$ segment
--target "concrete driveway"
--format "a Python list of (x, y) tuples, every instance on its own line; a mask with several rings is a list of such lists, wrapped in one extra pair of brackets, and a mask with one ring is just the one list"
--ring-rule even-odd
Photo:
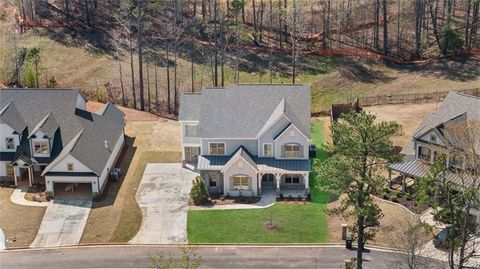
[(157, 244), (176, 243), (178, 244), (187, 243), (187, 222), (188, 200), (190, 190), (192, 185), (192, 181), (198, 174), (190, 170), (181, 167), (180, 163), (148, 164), (146, 168), (140, 184), (136, 194), (136, 199), (141, 209), (143, 217), (141, 226), (139, 231), (135, 237), (129, 242), (136, 244)]
[(31, 247), (48, 247), (65, 246), (78, 245), (82, 235), (90, 210), (92, 204), (92, 200), (70, 199), (56, 198), (54, 202), (49, 204), (46, 210), (40, 227), (36, 237), (30, 246)]

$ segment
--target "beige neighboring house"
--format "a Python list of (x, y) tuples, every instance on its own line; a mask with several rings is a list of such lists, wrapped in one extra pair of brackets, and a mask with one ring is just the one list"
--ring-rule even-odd
[[(476, 179), (469, 177), (461, 177), (458, 172), (466, 169), (464, 159), (457, 157), (461, 154), (454, 156), (446, 150), (446, 146), (454, 144), (445, 128), (445, 124), (470, 121), (475, 122), (480, 122), (480, 97), (478, 97), (452, 91), (446, 97), (443, 102), (437, 110), (426, 117), (418, 127), (413, 135), (412, 139), (404, 148), (401, 153), (405, 156), (403, 162), (396, 163), (392, 163), (388, 165), (391, 183), (397, 179), (401, 180), (402, 190), (405, 191), (407, 178), (420, 179), (426, 176), (430, 170), (437, 157), (441, 155), (445, 155), (447, 168), (446, 179), (456, 183), (468, 184), (480, 182), (480, 179)], [(480, 160), (480, 141), (477, 140), (478, 143), (473, 147)], [(397, 178), (392, 180), (391, 171), (396, 171), (401, 175)], [(476, 212), (474, 218), (480, 224), (480, 212)], [(480, 170), (480, 167), (475, 168)]]
[(284, 195), (307, 195), (309, 191), (309, 174), (311, 166), (309, 158), (310, 130), (310, 85), (266, 84), (241, 84), (218, 88), (206, 88), (200, 93), (181, 95), (180, 114), (182, 145), (182, 158), (184, 163), (199, 171), (210, 193), (229, 196), (258, 196), (268, 189)]
[(81, 184), (88, 185), (93, 195), (101, 194), (108, 180), (110, 172), (121, 151), (124, 144), (124, 113), (108, 102), (98, 113), (91, 113), (86, 110), (87, 99), (77, 89), (0, 89), (0, 180), (9, 181), (16, 185), (45, 185), (46, 191), (53, 195), (60, 188), (66, 188), (67, 184), (71, 186)]

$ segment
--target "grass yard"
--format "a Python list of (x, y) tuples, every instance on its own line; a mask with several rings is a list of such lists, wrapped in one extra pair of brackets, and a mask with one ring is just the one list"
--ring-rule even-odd
[[(188, 211), (188, 237), (189, 243), (323, 243), (328, 242), (328, 232), (326, 208), (329, 200), (328, 195), (312, 189), (312, 203), (297, 202), (297, 204), (287, 203), (278, 203), (269, 208), (261, 209), (218, 210)], [(322, 121), (312, 121), (312, 142), (318, 145), (322, 145), (324, 140), (324, 126)], [(317, 158), (315, 162), (323, 160), (327, 157), (326, 152), (320, 150)], [(277, 225), (277, 229), (268, 229), (264, 227), (270, 220)], [(315, 182), (315, 173), (311, 171), (310, 178), (311, 184)]]

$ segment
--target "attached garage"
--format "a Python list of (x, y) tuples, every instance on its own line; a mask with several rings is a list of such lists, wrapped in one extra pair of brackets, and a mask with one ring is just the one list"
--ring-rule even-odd
[(99, 194), (98, 185), (98, 177), (93, 173), (79, 173), (81, 172), (73, 173), (49, 172), (45, 174), (46, 191), (54, 196), (63, 195), (71, 196), (76, 192), (80, 193), (89, 192), (90, 196)]
[(64, 198), (85, 199), (89, 199), (93, 198), (92, 189), (92, 183), (71, 183), (53, 182), (53, 184), (54, 194), (56, 198)]

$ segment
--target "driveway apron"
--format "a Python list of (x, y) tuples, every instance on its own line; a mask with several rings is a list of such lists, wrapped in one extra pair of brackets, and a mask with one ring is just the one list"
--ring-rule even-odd
[(140, 184), (136, 194), (136, 199), (141, 209), (143, 218), (140, 230), (130, 243), (141, 244), (164, 244), (173, 243), (180, 244), (187, 243), (187, 217), (189, 193), (192, 185), (192, 181), (198, 174), (190, 170), (183, 168), (180, 163), (160, 164), (148, 164), (146, 168)]
[(46, 247), (67, 246), (78, 245), (82, 235), (90, 210), (92, 204), (92, 200), (70, 199), (55, 199), (54, 203), (49, 204), (36, 237), (30, 247)]

